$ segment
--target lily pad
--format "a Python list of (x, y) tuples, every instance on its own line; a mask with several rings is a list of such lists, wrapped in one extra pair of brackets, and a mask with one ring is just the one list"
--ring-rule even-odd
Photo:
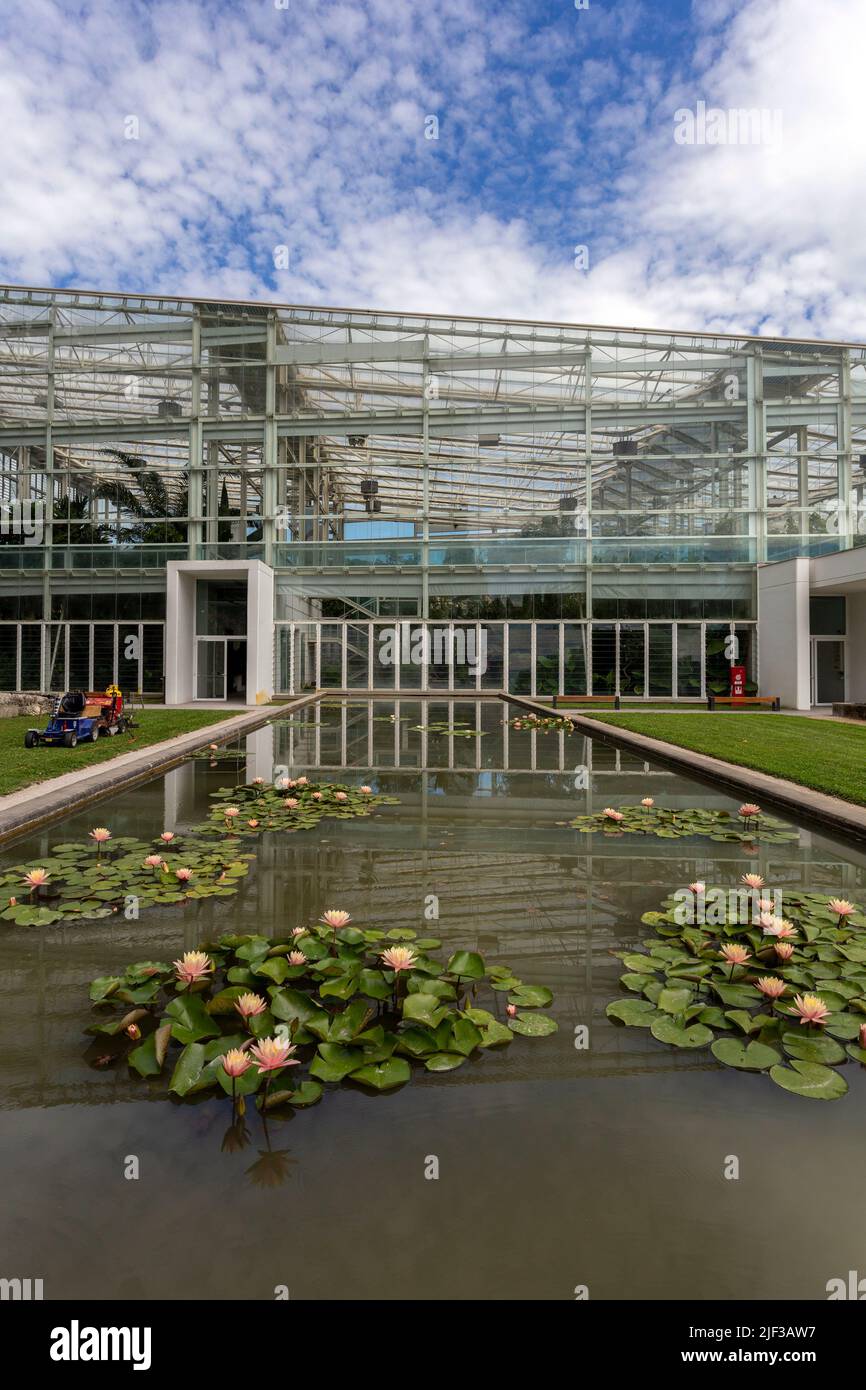
[(677, 1023), (673, 1017), (664, 1016), (655, 1019), (650, 1026), (651, 1033), (659, 1041), (679, 1047), (692, 1048), (707, 1046), (714, 1040), (712, 1030), (698, 1023), (685, 1027)]
[(659, 1012), (651, 1002), (644, 1000), (621, 999), (613, 1002), (607, 1006), (606, 1013), (607, 1017), (616, 1019), (628, 1026), (649, 1027), (654, 1020), (660, 1017)]
[(711, 1046), (711, 1051), (716, 1058), (727, 1066), (742, 1070), (763, 1071), (781, 1062), (781, 1056), (777, 1050), (756, 1041), (745, 1042), (736, 1038), (721, 1038), (714, 1041)]
[(194, 1042), (186, 1046), (178, 1059), (173, 1072), (169, 1086), (170, 1091), (180, 1096), (184, 1096), (198, 1080), (205, 1063), (205, 1055), (204, 1048), (200, 1043)]
[(438, 1052), (426, 1059), (425, 1066), (428, 1071), (448, 1071), (453, 1070), (463, 1065), (467, 1058), (465, 1054), (450, 1052)]
[(523, 1036), (535, 1037), (548, 1036), (558, 1030), (558, 1023), (547, 1015), (519, 1011), (515, 1017), (510, 1018), (508, 1026), (513, 1033), (517, 1033)]
[(794, 1060), (790, 1066), (778, 1065), (772, 1067), (769, 1074), (775, 1083), (786, 1090), (805, 1097), (823, 1100), (830, 1100), (841, 1098), (848, 1090), (847, 1082), (839, 1073), (826, 1066), (806, 1061)]
[(403, 1057), (392, 1057), (378, 1064), (365, 1066), (352, 1073), (350, 1079), (361, 1083), (378, 1091), (383, 1091), (393, 1089), (406, 1083), (410, 1078), (411, 1072), (409, 1064)]
[(782, 1044), (787, 1054), (802, 1061), (832, 1065), (844, 1062), (846, 1053), (842, 1046), (831, 1037), (824, 1036), (814, 1031), (810, 1032), (804, 1030), (797, 1032), (789, 1031), (782, 1034)]
[(543, 986), (521, 985), (513, 990), (508, 997), (509, 1002), (523, 1008), (548, 1007), (552, 1002), (553, 996), (550, 990)]

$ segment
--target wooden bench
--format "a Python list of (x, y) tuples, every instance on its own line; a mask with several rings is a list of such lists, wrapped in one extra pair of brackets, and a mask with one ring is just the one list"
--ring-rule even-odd
[(723, 696), (707, 694), (707, 710), (714, 710), (718, 705), (737, 706), (749, 705), (768, 706), (777, 713), (780, 709), (780, 697), (760, 696)]
[(561, 708), (569, 705), (590, 704), (612, 704), (615, 710), (619, 710), (621, 706), (620, 695), (609, 696), (575, 695), (554, 695), (553, 700), (553, 708)]

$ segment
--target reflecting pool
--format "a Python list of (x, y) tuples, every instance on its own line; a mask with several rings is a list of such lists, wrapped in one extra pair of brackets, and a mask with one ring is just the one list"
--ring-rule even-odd
[[(861, 1188), (866, 1076), (853, 1062), (844, 1068), (851, 1094), (828, 1106), (790, 1096), (763, 1077), (722, 1068), (707, 1051), (679, 1052), (604, 1017), (623, 967), (610, 953), (651, 936), (639, 919), (672, 891), (697, 879), (733, 886), (749, 870), (770, 884), (866, 901), (864, 851), (802, 828), (797, 841), (748, 851), (742, 844), (582, 836), (567, 824), (573, 816), (650, 795), (665, 806), (735, 807), (730, 796), (580, 735), (515, 733), (499, 701), (330, 701), (275, 721), (214, 758), (198, 755), (171, 773), (4, 848), (3, 863), (40, 862), (50, 844), (85, 836), (94, 823), (146, 838), (201, 821), (212, 790), (278, 772), (371, 786), (400, 800), (361, 820), (325, 820), (313, 831), (264, 835), (250, 845), (258, 856), (237, 895), (72, 926), (0, 927), (3, 1033), (0, 1102), (3, 1276), (43, 1278), (46, 1298), (272, 1298), (280, 1285), (295, 1299), (569, 1299), (584, 1285), (592, 1298), (823, 1298), (827, 1280), (863, 1266), (866, 1231)], [(437, 1075), (418, 1070), (402, 1091), (376, 1096), (344, 1086), (310, 1109), (263, 1120), (248, 1112), (245, 1136), (229, 1130), (231, 1102), (208, 1095), (180, 1103), (121, 1067), (96, 1065), (86, 1035), (89, 979), (141, 959), (167, 960), (227, 931), (277, 933), (315, 921), (326, 907), (346, 908), (361, 927), (404, 927), (443, 939), (443, 955), (464, 946), (553, 991), (559, 1033), (476, 1055), (458, 1071)], [(730, 1155), (739, 1158), (739, 1180), (724, 1178)], [(125, 1178), (130, 1155), (138, 1158), (139, 1178)], [(589, 1028), (589, 1048), (574, 1046), (581, 1027)]]

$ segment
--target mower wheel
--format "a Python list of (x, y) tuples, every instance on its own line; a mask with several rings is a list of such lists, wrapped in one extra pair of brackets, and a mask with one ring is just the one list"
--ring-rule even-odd
[(64, 746), (68, 748), (73, 748), (77, 746), (78, 736), (76, 732), (71, 730), (64, 732), (63, 741)]
[(32, 748), (38, 745), (39, 737), (37, 730), (30, 729), (25, 732), (24, 739), (24, 746), (28, 749)]

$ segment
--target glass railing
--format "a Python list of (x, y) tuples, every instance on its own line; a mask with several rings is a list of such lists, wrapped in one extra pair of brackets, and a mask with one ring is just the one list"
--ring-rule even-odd
[(0, 569), (25, 570), (31, 569), (76, 570), (163, 569), (169, 560), (180, 560), (188, 557), (188, 548), (184, 545), (113, 545), (107, 544), (100, 546), (66, 546), (54, 547), (0, 546)]
[(744, 536), (670, 536), (666, 537), (630, 537), (592, 539), (592, 560), (596, 564), (739, 563), (754, 563), (758, 555), (755, 538)]
[[(593, 563), (669, 564), (674, 563), (753, 563), (757, 557), (755, 538), (744, 536), (595, 537), (590, 544)], [(448, 566), (584, 566), (590, 558), (589, 543), (583, 538), (512, 538), (468, 539), (451, 541), (431, 540), (429, 544), (429, 564), (432, 568)], [(312, 542), (282, 543), (274, 548), (274, 564), (282, 568), (327, 568), (381, 566), (420, 566), (423, 562), (423, 548), (419, 539), (410, 541)]]
[(264, 559), (265, 555), (265, 547), (262, 541), (254, 542), (217, 542), (200, 545), (196, 547), (196, 558), (200, 560), (241, 560)]

